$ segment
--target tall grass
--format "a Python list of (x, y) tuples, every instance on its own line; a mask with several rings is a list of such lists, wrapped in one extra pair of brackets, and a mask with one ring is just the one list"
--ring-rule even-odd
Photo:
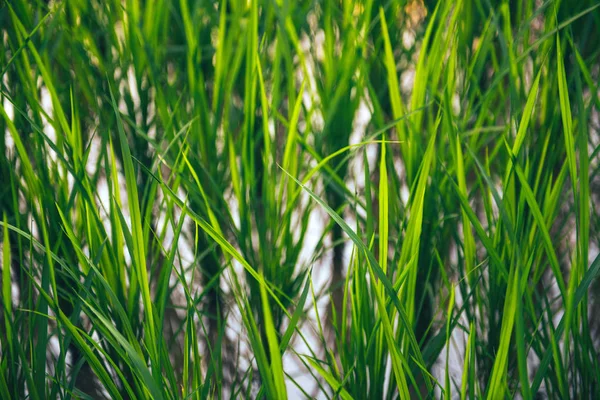
[(600, 96), (600, 5), (593, 1), (330, 1), (65, 0), (58, 2), (4, 0), (0, 2), (0, 212), (2, 219), (2, 292), (0, 306), (0, 398), (109, 398), (113, 399), (296, 398), (593, 398), (600, 390), (598, 291), (600, 227)]

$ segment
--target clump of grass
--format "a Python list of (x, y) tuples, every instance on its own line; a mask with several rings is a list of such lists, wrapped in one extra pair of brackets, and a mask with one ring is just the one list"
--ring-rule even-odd
[(0, 331), (0, 398), (310, 398), (538, 398), (592, 398), (599, 389), (597, 301), (600, 268), (599, 167), (600, 6), (594, 2), (412, 1), (285, 2), (156, 0), (33, 2), (5, 0), (0, 3), (0, 160), (2, 233)]

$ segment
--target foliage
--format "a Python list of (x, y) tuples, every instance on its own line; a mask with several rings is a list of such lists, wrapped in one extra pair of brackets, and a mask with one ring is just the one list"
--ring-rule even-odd
[(322, 1), (65, 0), (60, 2), (5, 0), (0, 3), (0, 209), (2, 232), (2, 294), (0, 304), (0, 398), (59, 398), (166, 399), (319, 397), (348, 399), (445, 398), (591, 398), (600, 391), (598, 292), (600, 225), (599, 46), (600, 4), (595, 2), (460, 0), (455, 2), (358, 0)]

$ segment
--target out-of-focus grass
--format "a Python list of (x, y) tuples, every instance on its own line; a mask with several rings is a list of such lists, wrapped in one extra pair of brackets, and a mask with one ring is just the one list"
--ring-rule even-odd
[(330, 398), (538, 398), (592, 398), (599, 391), (597, 277), (600, 272), (599, 149), (600, 6), (594, 1), (457, 1), (218, 1), (158, 0), (32, 2), (7, 0), (0, 2), (0, 213), (2, 217), (2, 289), (0, 313), (0, 398), (283, 398), (295, 396)]

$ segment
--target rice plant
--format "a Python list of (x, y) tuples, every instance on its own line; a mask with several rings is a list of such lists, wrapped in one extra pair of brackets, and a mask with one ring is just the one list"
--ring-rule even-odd
[(240, 398), (409, 399), (595, 398), (600, 392), (600, 283), (600, 5), (597, 1), (523, 0), (393, 1), (181, 0), (0, 0), (0, 216), (1, 220), (0, 399), (173, 399)]

